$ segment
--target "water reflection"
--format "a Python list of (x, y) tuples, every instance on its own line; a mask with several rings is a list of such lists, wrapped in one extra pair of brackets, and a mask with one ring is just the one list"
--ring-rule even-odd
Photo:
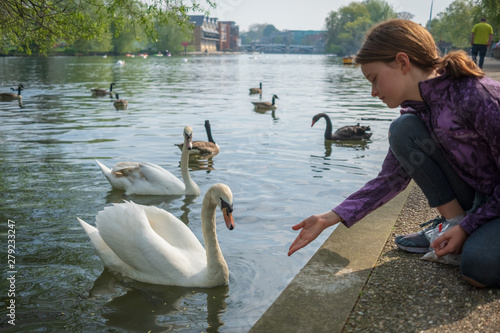
[[(258, 109), (256, 108), (253, 110), (257, 113), (262, 114), (267, 114), (269, 110)], [(271, 110), (271, 115), (273, 119), (273, 120), (277, 120), (280, 118), (276, 117), (276, 110)]]
[(336, 147), (352, 148), (353, 149), (358, 150), (362, 150), (369, 149), (369, 141), (339, 141), (325, 140), (324, 144), (325, 150), (325, 157), (330, 157), (332, 153), (332, 145)]
[[(219, 152), (209, 155), (190, 155), (189, 158), (189, 166), (191, 171), (201, 170), (205, 170), (208, 175), (211, 171), (217, 170), (214, 167), (214, 163), (213, 156), (217, 155), (218, 153)], [(180, 166), (180, 161), (179, 163), (179, 168)]]
[[(120, 275), (112, 273), (105, 269), (95, 282), (89, 293), (90, 298), (101, 299), (105, 298), (111, 299), (102, 306), (102, 315), (108, 326), (124, 329), (128, 332), (159, 332), (187, 328), (194, 331), (218, 332), (219, 328), (225, 324), (220, 317), (227, 309), (226, 299), (230, 288), (226, 285), (220, 287), (208, 289), (153, 285), (123, 279)], [(195, 313), (199, 315), (200, 311), (206, 313), (206, 324), (198, 323), (194, 324), (187, 319)]]

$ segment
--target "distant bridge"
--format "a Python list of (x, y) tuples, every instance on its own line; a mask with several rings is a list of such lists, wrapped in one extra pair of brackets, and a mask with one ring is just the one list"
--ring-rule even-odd
[(302, 45), (280, 44), (265, 44), (254, 43), (247, 45), (240, 45), (239, 48), (240, 51), (253, 52), (276, 53), (315, 53), (315, 47), (308, 45)]

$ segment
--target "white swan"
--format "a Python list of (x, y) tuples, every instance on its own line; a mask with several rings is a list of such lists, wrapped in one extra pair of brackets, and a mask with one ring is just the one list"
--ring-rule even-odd
[(191, 149), (193, 131), (191, 127), (186, 126), (183, 133), (184, 139), (184, 145), (181, 157), (181, 173), (184, 183), (168, 171), (155, 164), (146, 162), (118, 162), (112, 170), (96, 160), (102, 172), (114, 188), (118, 189), (125, 190), (128, 195), (132, 194), (141, 195), (180, 195), (184, 194), (193, 195), (200, 195), (200, 190), (198, 186), (191, 178), (189, 172), (189, 154), (188, 150)]
[(106, 267), (123, 275), (138, 281), (155, 284), (172, 285), (190, 287), (214, 287), (228, 283), (229, 270), (219, 246), (216, 234), (216, 210), (217, 206), (221, 209), (226, 225), (231, 231), (234, 227), (234, 222), (232, 216), (232, 204), (233, 200), (230, 188), (223, 184), (215, 184), (207, 192), (203, 200), (201, 212), (201, 221), (204, 241), (206, 250), (187, 226), (180, 220), (166, 211), (153, 206), (144, 206), (129, 202), (114, 204), (105, 208), (96, 215), (96, 228), (77, 218), (90, 239), (98, 255)]

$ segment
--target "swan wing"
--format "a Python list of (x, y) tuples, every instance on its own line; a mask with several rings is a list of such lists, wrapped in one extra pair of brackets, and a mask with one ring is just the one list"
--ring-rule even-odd
[[(370, 128), (366, 126), (360, 126), (354, 125), (356, 126), (345, 126), (341, 127), (337, 130), (335, 132), (332, 136), (339, 138), (339, 139), (352, 140), (358, 140), (362, 139), (368, 135), (367, 130), (370, 130)], [(370, 133), (368, 137), (371, 135)]]
[(185, 190), (185, 186), (184, 183), (168, 171), (155, 164), (146, 162), (141, 163), (133, 162), (120, 162), (115, 165), (111, 171), (111, 177), (108, 178), (114, 187), (117, 182), (129, 194), (158, 195), (179, 194), (183, 194)]
[(96, 161), (102, 172), (104, 174), (108, 181), (114, 188), (122, 190), (126, 190), (126, 188), (130, 185), (130, 181), (125, 177), (124, 177), (120, 174), (113, 173), (111, 169), (108, 168), (108, 167), (96, 160)]
[(121, 272), (122, 268), (129, 270), (132, 269), (116, 255), (112, 250), (104, 241), (100, 235), (98, 229), (90, 225), (84, 221), (79, 218), (77, 218), (81, 225), (84, 230), (90, 239), (93, 246), (97, 254), (100, 258), (106, 267)]
[[(144, 206), (138, 205), (131, 202), (127, 202), (107, 207), (98, 213), (96, 220), (97, 228), (103, 240), (116, 255), (132, 269), (123, 271), (121, 273), (137, 280), (152, 283), (183, 285), (188, 278), (200, 272), (206, 265), (206, 256), (202, 245), (196, 246), (192, 238), (188, 234), (192, 232), (187, 227), (183, 228), (168, 216), (150, 209), (145, 210)], [(156, 219), (156, 226), (160, 223), (173, 224), (172, 228), (165, 226), (161, 231), (161, 236), (153, 229), (148, 219), (148, 214)], [(169, 243), (166, 239), (177, 238), (177, 242)], [(167, 236), (168, 231), (172, 231), (173, 237)], [(187, 240), (188, 245), (182, 244), (183, 240)]]
[(145, 162), (143, 163), (139, 163), (141, 175), (145, 177), (148, 182), (155, 184), (163, 189), (164, 194), (183, 194), (185, 191), (185, 187), (184, 183), (170, 172), (161, 167), (157, 165), (152, 163)]
[(152, 206), (140, 206), (143, 208), (150, 225), (153, 230), (168, 243), (175, 247), (189, 251), (203, 252), (205, 251), (198, 239), (186, 225), (172, 214), (162, 209)]

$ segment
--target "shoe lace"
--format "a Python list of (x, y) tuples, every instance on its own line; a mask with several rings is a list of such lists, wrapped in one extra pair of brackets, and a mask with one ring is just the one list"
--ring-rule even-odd
[(445, 222), (446, 220), (445, 218), (441, 216), (437, 216), (437, 217), (421, 224), (420, 223), (420, 227), (428, 227), (423, 230), (425, 231), (436, 228), (439, 224)]

